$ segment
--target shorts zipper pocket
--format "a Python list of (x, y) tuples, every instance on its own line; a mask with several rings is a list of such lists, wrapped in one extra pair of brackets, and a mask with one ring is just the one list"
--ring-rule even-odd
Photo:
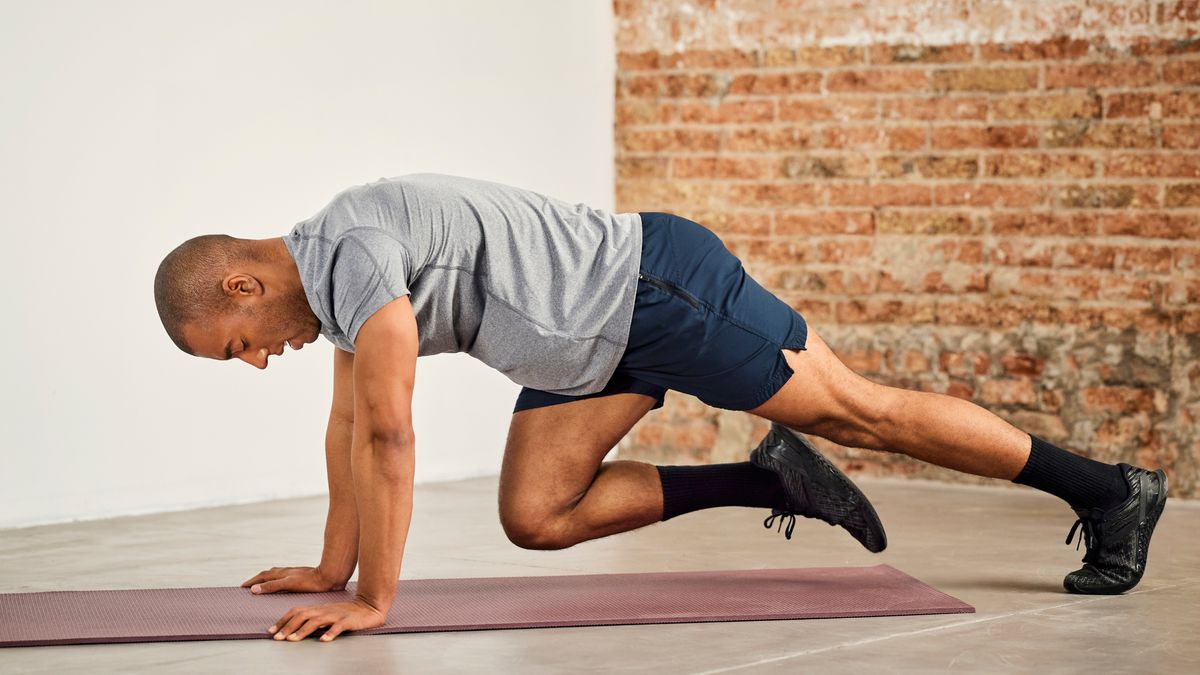
[(638, 278), (647, 282), (683, 299), (696, 309), (701, 309), (701, 303), (695, 298), (681, 288), (675, 285), (660, 279), (639, 272)]

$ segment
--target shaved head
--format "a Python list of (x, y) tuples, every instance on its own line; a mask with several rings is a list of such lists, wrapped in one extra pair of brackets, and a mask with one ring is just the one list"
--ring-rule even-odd
[(204, 323), (232, 309), (234, 305), (222, 288), (224, 278), (229, 271), (248, 263), (261, 263), (264, 259), (253, 241), (235, 238), (224, 234), (210, 234), (195, 237), (184, 242), (169, 253), (159, 265), (154, 282), (154, 292), (158, 313), (165, 329), (175, 344), (186, 353), (194, 355), (195, 351), (183, 337), (183, 326), (187, 323)]

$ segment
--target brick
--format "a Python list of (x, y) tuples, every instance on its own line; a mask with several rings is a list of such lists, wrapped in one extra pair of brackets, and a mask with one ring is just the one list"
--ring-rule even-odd
[(1153, 64), (1149, 63), (1110, 63), (1051, 65), (1046, 66), (1045, 83), (1046, 89), (1075, 88), (1106, 88), (1152, 86), (1157, 80)]
[(987, 291), (990, 272), (959, 264), (952, 264), (935, 269), (905, 267), (882, 271), (878, 286), (879, 292), (908, 293), (945, 294), (981, 293)]
[(821, 142), (823, 147), (833, 149), (873, 149), (885, 147), (880, 128), (873, 126), (828, 126), (821, 130)]
[(931, 202), (930, 186), (905, 183), (876, 183), (874, 184), (831, 184), (828, 189), (829, 201), (830, 206), (929, 206)]
[(1200, 177), (1200, 155), (1192, 154), (1114, 154), (1108, 155), (1105, 161), (1105, 175), (1119, 177), (1180, 177), (1189, 178)]
[(634, 99), (618, 101), (615, 110), (615, 124), (618, 128), (642, 124), (664, 124), (674, 120), (675, 107), (670, 105), (660, 105), (647, 100)]
[(1085, 118), (1070, 120), (1062, 120), (1044, 129), (1043, 136), (1046, 146), (1052, 148), (1081, 147), (1123, 148), (1153, 148), (1156, 144), (1154, 132), (1148, 125), (1094, 122)]
[(1008, 96), (993, 100), (992, 113), (996, 120), (1013, 119), (1047, 119), (1081, 117), (1101, 117), (1102, 101), (1098, 95), (1083, 93), (1031, 96)]
[(825, 96), (818, 99), (808, 98), (797, 98), (783, 99), (778, 102), (778, 118), (783, 121), (848, 121), (875, 120), (878, 115), (878, 100), (873, 96)]
[(1200, 206), (1200, 183), (1183, 183), (1185, 184), (1167, 185), (1165, 194), (1164, 205), (1168, 208), (1176, 208), (1195, 207)]
[(1083, 178), (1095, 175), (1095, 162), (1090, 156), (1073, 154), (1053, 154), (1011, 152), (988, 155), (986, 159), (985, 174), (989, 176), (1000, 177), (1066, 177)]
[(952, 376), (970, 378), (976, 376), (988, 374), (991, 368), (992, 358), (990, 353), (982, 351), (941, 351), (938, 357), (939, 370)]
[(621, 179), (647, 178), (666, 179), (669, 162), (668, 158), (658, 157), (616, 157), (616, 176)]
[(1162, 296), (1164, 287), (1163, 282), (1134, 275), (1112, 274), (1107, 274), (1098, 277), (1099, 285), (1095, 299), (1103, 300), (1120, 301), (1150, 302)]
[(761, 72), (760, 73), (741, 74), (734, 76), (728, 87), (727, 94), (760, 95), (774, 95), (794, 93), (820, 93), (821, 74), (813, 72), (802, 72), (780, 73)]
[(1070, 437), (1070, 433), (1061, 417), (1057, 415), (1027, 410), (1016, 410), (1011, 415), (1011, 422), (1020, 429), (1053, 443), (1059, 444), (1067, 442)]
[(617, 65), (618, 71), (639, 70), (651, 70), (660, 68), (658, 51), (649, 50), (640, 52), (619, 52), (617, 55)]
[(906, 350), (900, 357), (901, 370), (908, 373), (919, 374), (928, 372), (930, 367), (930, 361), (922, 352), (913, 350)]
[(997, 405), (1024, 405), (1031, 406), (1036, 403), (1037, 397), (1032, 380), (1026, 379), (1003, 379), (993, 380), (989, 379), (981, 383), (979, 397), (982, 403)]
[(966, 69), (938, 70), (933, 72), (932, 84), (934, 91), (982, 91), (997, 92), (1027, 90), (1036, 88), (1038, 77), (1037, 68), (964, 68)]
[(989, 293), (999, 296), (1020, 296), (1025, 298), (1058, 299), (1095, 299), (1098, 295), (1100, 284), (1098, 277), (1091, 273), (1082, 275), (1065, 271), (1028, 270), (1021, 268), (1004, 267), (995, 269), (990, 279)]
[(887, 156), (879, 158), (877, 165), (879, 174), (883, 177), (900, 177), (916, 175), (928, 178), (975, 178), (979, 171), (979, 159), (973, 156), (939, 155), (925, 155), (923, 156)]
[(943, 211), (931, 211), (893, 210), (887, 209), (879, 212), (876, 216), (876, 231), (881, 234), (923, 234), (927, 235), (948, 234), (964, 234), (977, 235), (983, 232), (982, 223), (968, 214)]
[(709, 97), (723, 94), (723, 80), (712, 73), (676, 73), (674, 74), (632, 75), (625, 79), (621, 88), (625, 95), (632, 97), (667, 97), (671, 98), (688, 97)]
[(1158, 185), (1072, 185), (1057, 187), (1056, 198), (1059, 206), (1065, 208), (1152, 208), (1158, 206)]
[(930, 138), (931, 146), (936, 149), (987, 148), (1036, 148), (1039, 142), (1036, 127), (1024, 125), (1005, 125), (1003, 126), (938, 126), (933, 128)]
[(803, 155), (786, 157), (779, 164), (779, 177), (790, 178), (865, 178), (872, 175), (871, 166), (869, 158), (859, 154), (841, 154), (839, 155)]
[(772, 288), (778, 288), (784, 291), (802, 291), (810, 293), (826, 293), (844, 295), (865, 295), (875, 293), (877, 289), (878, 270), (808, 269), (785, 268), (777, 270), (766, 276)]
[(684, 123), (712, 124), (751, 123), (765, 123), (773, 121), (775, 115), (773, 102), (762, 100), (747, 100), (743, 101), (723, 101), (716, 105), (711, 105), (704, 103), (687, 103), (677, 106), (678, 120)]
[(1200, 125), (1192, 124), (1164, 124), (1162, 128), (1162, 146), (1166, 149), (1200, 149)]
[[(926, 264), (937, 266), (959, 263), (971, 265), (978, 265), (984, 263), (984, 248), (983, 241), (979, 239), (954, 239), (932, 238), (918, 244), (916, 248), (918, 252), (917, 258)], [(893, 241), (902, 238), (892, 238)]]
[(1098, 386), (1096, 387), (1086, 387), (1081, 390), (1080, 402), (1085, 410), (1093, 412), (1128, 414), (1140, 412), (1149, 413), (1153, 411), (1154, 407), (1152, 390), (1125, 386)]
[(791, 236), (834, 234), (873, 234), (875, 230), (871, 213), (858, 211), (820, 211), (809, 213), (781, 213), (776, 216), (775, 234)]
[(721, 196), (726, 188), (722, 185), (708, 182), (695, 183), (678, 181), (634, 180), (626, 181), (618, 180), (616, 186), (616, 202), (628, 211), (659, 210), (679, 209), (689, 211), (708, 208), (715, 198)]
[(876, 298), (859, 299), (837, 302), (835, 308), (836, 319), (839, 323), (854, 324), (917, 324), (928, 323), (934, 319), (936, 305), (932, 300), (924, 299), (902, 300), (892, 300)]
[(816, 259), (815, 245), (809, 241), (791, 239), (787, 240), (756, 238), (731, 238), (727, 241), (734, 246), (732, 250), (737, 257), (750, 262), (760, 262), (775, 264), (790, 264), (805, 263)]
[(725, 130), (721, 149), (732, 151), (773, 151), (807, 149), (815, 144), (812, 130), (798, 127), (766, 128), (729, 128)]
[(733, 236), (746, 235), (766, 236), (771, 234), (771, 214), (738, 211), (734, 212), (719, 210), (710, 211), (695, 211), (690, 218), (718, 234), (722, 239)]
[(690, 50), (674, 53), (665, 53), (660, 55), (658, 61), (658, 67), (672, 69), (684, 68), (697, 69), (716, 69), (751, 68), (759, 65), (756, 52), (736, 49), (718, 49), (716, 50)]
[(1163, 65), (1163, 78), (1166, 83), (1178, 85), (1200, 85), (1200, 59), (1187, 60), (1169, 61)]
[(978, 183), (938, 185), (933, 186), (934, 205), (957, 205), (984, 206), (996, 208), (1026, 208), (1044, 204), (1050, 191), (1046, 186)]
[(837, 237), (816, 242), (816, 260), (820, 262), (831, 263), (866, 262), (870, 260), (873, 254), (874, 242), (870, 237)]
[(945, 45), (938, 46), (932, 45), (899, 44), (895, 45), (878, 44), (870, 46), (869, 57), (872, 64), (918, 63), (936, 63), (963, 62), (972, 60), (973, 56), (971, 45), (967, 44)]
[(732, 184), (728, 186), (727, 201), (730, 206), (749, 207), (817, 206), (822, 200), (816, 186), (811, 184), (786, 184), (760, 183), (758, 184)]
[(1106, 117), (1111, 118), (1129, 117), (1172, 118), (1194, 119), (1200, 115), (1200, 92), (1188, 91), (1175, 91), (1171, 92), (1127, 92), (1104, 95)]
[(1103, 216), (1100, 225), (1101, 235), (1126, 235), (1155, 238), (1178, 239), (1200, 239), (1200, 216), (1192, 214), (1181, 214), (1177, 215), (1162, 213), (1118, 213)]
[(854, 371), (860, 373), (878, 373), (882, 372), (882, 365), (883, 361), (881, 352), (877, 350), (850, 350), (843, 352), (835, 352), (841, 362)]
[(616, 134), (618, 152), (711, 152), (717, 150), (719, 137), (718, 132), (701, 130), (677, 129), (658, 129), (654, 130), (618, 130)]
[(990, 217), (992, 224), (992, 232), (996, 235), (1020, 235), (1033, 236), (1042, 235), (1087, 236), (1100, 234), (1100, 217), (1087, 213), (991, 213)]
[(1183, 22), (1193, 22), (1200, 21), (1200, 4), (1193, 0), (1175, 0), (1158, 3), (1156, 15), (1158, 23)]
[(884, 147), (893, 150), (912, 150), (921, 149), (927, 146), (928, 132), (926, 126), (918, 127), (883, 127), (882, 131)]
[(1087, 55), (1089, 48), (1089, 41), (1061, 36), (1053, 39), (1037, 42), (1003, 43), (988, 43), (980, 45), (980, 57), (986, 60), (1035, 61), (1076, 59)]
[(1120, 270), (1135, 270), (1156, 273), (1170, 273), (1172, 266), (1172, 257), (1174, 249), (1169, 247), (1149, 247), (1122, 246), (1110, 248), (1114, 252), (1113, 267)]
[(1113, 269), (1117, 251), (1115, 247), (1081, 242), (1064, 244), (1024, 239), (998, 240), (990, 261), (997, 266), (1020, 266), (1068, 268), (1079, 267), (1098, 269)]
[(677, 179), (707, 178), (712, 179), (762, 179), (772, 176), (768, 160), (757, 158), (735, 157), (705, 157), (683, 156), (671, 158), (671, 177)]
[(836, 320), (835, 305), (834, 301), (816, 299), (802, 296), (803, 297), (781, 298), (810, 322), (817, 323), (831, 323)]
[(1164, 302), (1170, 304), (1191, 304), (1200, 303), (1200, 279), (1172, 279), (1168, 282), (1164, 297)]
[(1006, 372), (1010, 375), (1025, 376), (1038, 376), (1043, 372), (1045, 365), (1045, 359), (1039, 358), (1029, 354), (1023, 353), (1010, 352), (1001, 356), (1001, 362)]
[(974, 388), (969, 383), (956, 380), (950, 380), (947, 384), (944, 394), (969, 401), (973, 400), (974, 394)]
[(987, 99), (976, 96), (941, 96), (930, 98), (912, 98), (886, 99), (882, 101), (882, 115), (884, 120), (985, 120), (987, 116)]
[(1172, 269), (1178, 271), (1200, 271), (1200, 247), (1185, 246), (1171, 247), (1172, 255)]
[(864, 59), (865, 49), (855, 46), (824, 47), (805, 47), (796, 49), (788, 48), (772, 48), (766, 51), (764, 65), (768, 67), (787, 67), (791, 66), (828, 67), (842, 66), (862, 63)]
[(1157, 39), (1147, 36), (1143, 36), (1134, 39), (1130, 47), (1131, 54), (1138, 57), (1186, 54), (1200, 51), (1200, 38), (1168, 39)]
[(831, 72), (826, 81), (826, 91), (860, 91), (893, 92), (926, 90), (929, 85), (929, 76), (925, 71), (905, 69), (867, 69), (863, 70), (846, 70)]

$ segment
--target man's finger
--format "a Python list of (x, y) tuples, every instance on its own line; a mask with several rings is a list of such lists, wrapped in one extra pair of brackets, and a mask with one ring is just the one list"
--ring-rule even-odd
[(321, 636), (320, 641), (331, 641), (341, 633), (343, 629), (343, 624), (339, 622), (333, 622), (325, 633)]
[(289, 590), (290, 586), (290, 579), (286, 577), (281, 579), (276, 579), (259, 583), (251, 586), (251, 592), (260, 594), (271, 593), (283, 590)]
[(296, 641), (302, 640), (319, 627), (331, 623), (330, 619), (323, 614), (311, 616), (302, 623), (293, 633), (288, 636), (288, 639)]
[(276, 639), (285, 639), (297, 630), (311, 614), (308, 608), (294, 608), (289, 612), (290, 616), (282, 625), (281, 629), (276, 635)]
[(252, 577), (241, 584), (242, 587), (245, 587), (266, 579), (268, 572), (266, 571), (262, 571)]

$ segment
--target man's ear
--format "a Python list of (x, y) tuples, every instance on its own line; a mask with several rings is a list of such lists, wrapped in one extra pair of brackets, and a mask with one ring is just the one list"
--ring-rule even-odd
[(234, 273), (226, 276), (222, 285), (222, 290), (229, 296), (250, 296), (262, 294), (262, 284), (254, 277), (244, 273)]

